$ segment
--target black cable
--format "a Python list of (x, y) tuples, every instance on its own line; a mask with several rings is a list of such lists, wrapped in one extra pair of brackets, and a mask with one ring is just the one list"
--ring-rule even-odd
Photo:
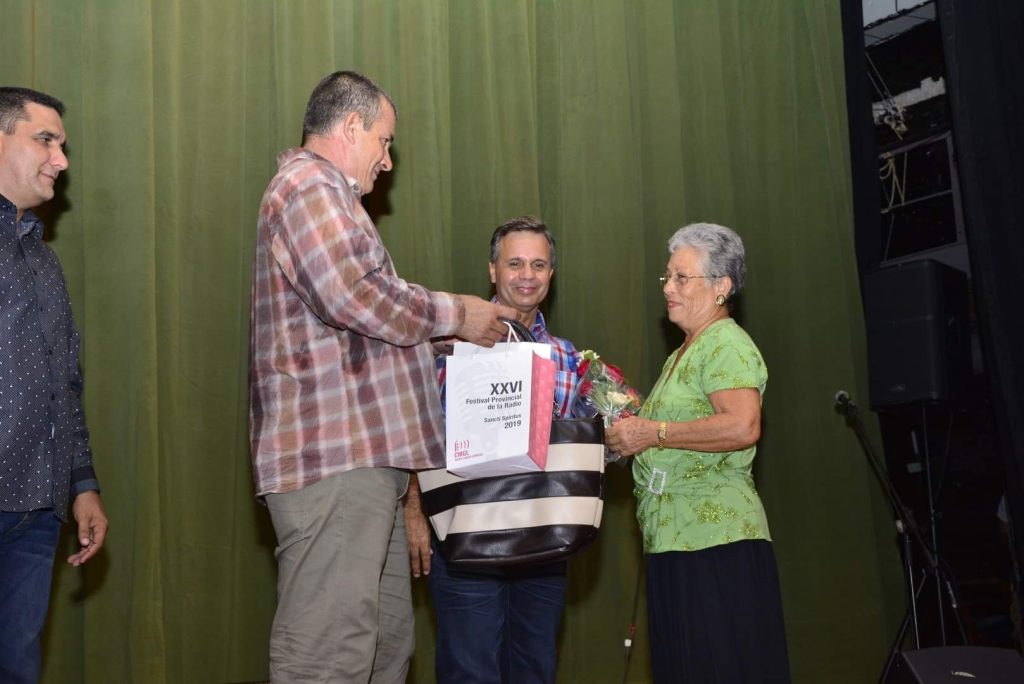
[(941, 470), (939, 474), (934, 495), (934, 501), (933, 508), (937, 509), (939, 501), (943, 492), (944, 484), (950, 469), (952, 441), (952, 435), (954, 420), (954, 411), (950, 406), (947, 416), (948, 416), (944, 454), (944, 459)]
[(627, 684), (628, 680), (628, 671), (633, 640), (636, 633), (636, 625), (641, 583), (645, 557), (642, 555), (638, 565), (631, 620), (627, 630), (627, 635), (624, 641), (625, 652), (624, 655), (624, 671), (622, 680), (623, 684)]

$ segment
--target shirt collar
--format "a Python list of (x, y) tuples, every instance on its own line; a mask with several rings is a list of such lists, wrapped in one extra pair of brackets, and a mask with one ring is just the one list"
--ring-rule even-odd
[[(530, 330), (535, 337), (540, 333), (546, 332), (546, 320), (538, 307), (535, 320)], [(492, 295), (491, 303), (498, 303), (497, 297)]]
[(342, 173), (331, 161), (307, 148), (303, 147), (287, 149), (279, 154), (277, 160), (279, 169), (299, 157), (304, 157), (323, 162), (336, 172), (345, 181), (346, 185), (354, 194), (358, 198), (362, 197), (361, 189), (359, 183), (355, 180)]
[(546, 332), (546, 322), (544, 317), (539, 308), (536, 315), (535, 321), (531, 329), (531, 331), (535, 336), (539, 333)]
[(21, 220), (15, 225), (17, 213), (17, 207), (9, 200), (0, 193), (0, 226), (6, 231), (9, 227), (13, 228), (15, 234), (19, 239), (32, 232), (37, 238), (41, 238), (43, 228), (42, 223), (34, 213), (30, 210), (23, 212)]

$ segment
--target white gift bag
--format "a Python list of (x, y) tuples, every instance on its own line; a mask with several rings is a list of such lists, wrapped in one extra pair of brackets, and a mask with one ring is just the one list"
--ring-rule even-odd
[(472, 345), (457, 345), (453, 355), (446, 358), (446, 467), (449, 472), (467, 478), (488, 477), (544, 470), (552, 416), (555, 364), (550, 358), (550, 346), (533, 343), (503, 343), (489, 351)]
[(490, 348), (482, 347), (472, 343), (459, 341), (453, 345), (453, 355), (458, 356), (465, 356), (481, 354), (503, 353), (509, 350), (520, 349), (529, 349), (542, 358), (546, 359), (550, 359), (552, 353), (550, 344), (531, 342), (500, 342)]

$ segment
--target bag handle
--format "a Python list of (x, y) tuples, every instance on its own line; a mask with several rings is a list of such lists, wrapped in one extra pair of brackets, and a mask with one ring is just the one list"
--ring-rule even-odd
[[(518, 320), (501, 317), (498, 319), (508, 327), (509, 331), (505, 341), (510, 342), (518, 341), (523, 342), (534, 342), (536, 341), (530, 330)], [(512, 339), (516, 337), (519, 339)]]

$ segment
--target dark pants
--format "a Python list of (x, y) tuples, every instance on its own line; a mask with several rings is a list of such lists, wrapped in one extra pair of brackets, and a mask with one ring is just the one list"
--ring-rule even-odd
[(565, 603), (565, 563), (559, 563), (538, 569), (488, 574), (461, 572), (448, 568), (439, 550), (435, 546), (429, 582), (438, 624), (435, 666), (437, 683), (442, 684), (547, 684), (555, 681), (556, 665), (556, 640)]
[(781, 599), (775, 559), (771, 543), (763, 540), (744, 540), (696, 551), (656, 553), (647, 556), (647, 582), (648, 618), (653, 679), (658, 684), (685, 682), (689, 684), (750, 684), (785, 683), (790, 681)]
[(7, 684), (35, 684), (39, 681), (41, 662), (40, 639), (48, 608), (53, 566), (59, 534), (60, 522), (49, 509), (29, 512), (0, 512), (0, 682)]

